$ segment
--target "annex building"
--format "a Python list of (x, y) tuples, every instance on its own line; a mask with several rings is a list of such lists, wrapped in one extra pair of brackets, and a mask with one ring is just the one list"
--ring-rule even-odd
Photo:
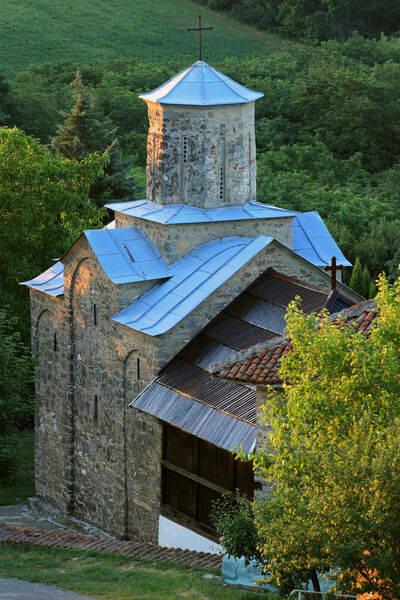
[(330, 291), (330, 276), (324, 269), (335, 255), (338, 265), (350, 266), (317, 213), (301, 214), (256, 201), (256, 161), (254, 104), (263, 95), (243, 87), (200, 60), (157, 89), (140, 97), (148, 104), (147, 186), (146, 199), (110, 204), (116, 219), (104, 229), (84, 231), (58, 262), (36, 278), (24, 284), (30, 287), (33, 349), (40, 352), (35, 391), (39, 401), (36, 419), (36, 510), (51, 512), (57, 519), (67, 516), (92, 524), (116, 536), (157, 542), (160, 515), (211, 538), (215, 537), (210, 518), (211, 503), (221, 492), (238, 488), (252, 496), (255, 484), (251, 465), (234, 460), (230, 450), (240, 445), (250, 451), (256, 444), (257, 401), (252, 383), (218, 379), (211, 374), (209, 365), (283, 333), (287, 304), (299, 294), (307, 313), (325, 308), (333, 313), (359, 301), (361, 297), (340, 283)]

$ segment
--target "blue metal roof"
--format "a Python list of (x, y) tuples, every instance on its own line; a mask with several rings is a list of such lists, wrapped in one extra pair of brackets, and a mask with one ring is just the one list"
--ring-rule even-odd
[(263, 93), (253, 91), (241, 85), (215, 69), (203, 61), (199, 61), (188, 67), (155, 90), (138, 96), (145, 100), (165, 104), (199, 106), (205, 106), (235, 104), (252, 102), (263, 96)]
[(116, 212), (122, 213), (127, 215), (162, 224), (175, 224), (228, 221), (258, 219), (265, 219), (281, 217), (292, 217), (300, 213), (283, 209), (270, 205), (255, 201), (251, 201), (243, 205), (212, 208), (201, 208), (184, 204), (172, 204), (162, 205), (146, 200), (136, 200), (134, 201), (122, 202), (107, 204), (106, 207)]
[(21, 284), (30, 287), (54, 297), (63, 295), (64, 291), (64, 265), (60, 262), (56, 262), (54, 265), (35, 278), (29, 281), (21, 282)]
[(218, 239), (207, 243), (194, 250), (170, 266), (170, 277), (169, 281), (157, 283), (118, 315), (111, 317), (115, 321), (152, 336), (160, 335), (171, 329), (176, 325), (271, 242), (272, 238), (260, 235), (256, 239), (241, 237), (231, 237)]
[(321, 267), (331, 264), (331, 258), (335, 255), (338, 265), (347, 266), (353, 265), (346, 259), (338, 246), (318, 213), (319, 212), (307, 212), (297, 215), (293, 220), (292, 226), (293, 244), (293, 250), (298, 254), (316, 266)]
[(111, 281), (117, 284), (129, 283), (146, 280), (161, 279), (169, 276), (168, 266), (164, 260), (143, 231), (137, 227), (130, 227), (126, 228), (89, 230), (84, 232), (87, 239), (98, 259), (102, 268)]
[[(111, 281), (117, 284), (131, 283), (147, 280), (163, 279), (169, 277), (169, 268), (149, 239), (140, 228), (134, 227), (115, 229), (115, 221), (111, 221), (105, 228), (98, 230), (86, 230), (84, 234), (96, 255), (102, 268)], [(64, 266), (62, 262), (57, 263), (34, 279), (20, 283), (56, 297), (64, 294)]]

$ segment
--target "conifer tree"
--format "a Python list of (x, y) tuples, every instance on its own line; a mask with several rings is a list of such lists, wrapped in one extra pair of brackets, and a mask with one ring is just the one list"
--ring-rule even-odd
[(364, 276), (360, 260), (357, 256), (353, 269), (350, 281), (350, 287), (355, 291), (363, 296), (366, 294)]
[(50, 146), (53, 151), (63, 157), (80, 162), (89, 154), (97, 153), (102, 154), (106, 152), (110, 158), (108, 166), (105, 170), (104, 175), (96, 179), (92, 187), (89, 195), (96, 203), (101, 204), (108, 200), (132, 197), (138, 187), (135, 179), (127, 174), (129, 163), (123, 156), (116, 135), (116, 128), (113, 128), (111, 120), (107, 118), (100, 119), (95, 107), (95, 101), (93, 96), (86, 88), (83, 83), (80, 71), (78, 69), (75, 79), (71, 84), (73, 97), (76, 102), (69, 113), (62, 113), (65, 122), (59, 125), (55, 135), (51, 140)]
[(371, 276), (369, 272), (368, 268), (365, 264), (363, 272), (364, 288), (364, 293), (363, 295), (368, 298), (371, 296), (369, 296), (371, 281)]

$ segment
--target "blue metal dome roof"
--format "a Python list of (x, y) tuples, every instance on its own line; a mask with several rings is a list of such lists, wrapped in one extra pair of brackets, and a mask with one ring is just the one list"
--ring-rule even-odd
[(263, 96), (263, 93), (253, 91), (241, 85), (202, 61), (197, 61), (152, 92), (141, 94), (139, 97), (145, 100), (165, 104), (197, 106), (206, 106), (247, 103), (254, 101)]

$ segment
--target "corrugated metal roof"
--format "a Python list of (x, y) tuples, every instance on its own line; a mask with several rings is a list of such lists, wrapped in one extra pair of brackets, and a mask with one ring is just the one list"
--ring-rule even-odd
[(165, 278), (169, 276), (168, 266), (149, 239), (139, 227), (129, 227), (127, 228), (88, 230), (84, 232), (87, 239), (98, 259), (102, 268), (111, 281), (118, 284)]
[(153, 381), (130, 405), (159, 418), (164, 421), (180, 428), (187, 432), (227, 450), (232, 450), (241, 445), (247, 453), (254, 447), (255, 439), (255, 427), (247, 422), (239, 420), (231, 416), (199, 402)]
[(181, 359), (182, 353), (179, 357), (169, 363), (165, 369), (164, 368), (155, 381), (182, 394), (216, 409), (230, 414), (240, 419), (255, 425), (256, 419), (256, 413), (254, 401), (255, 397), (254, 391), (248, 388), (243, 388), (236, 384), (225, 385), (220, 381), (210, 378), (208, 371), (195, 365), (189, 363)]
[(60, 296), (64, 294), (64, 265), (60, 262), (56, 262), (54, 265), (35, 278), (25, 282), (21, 282), (21, 285), (25, 285), (54, 297)]
[(321, 218), (318, 212), (307, 212), (297, 215), (293, 220), (292, 226), (293, 242), (293, 250), (298, 254), (316, 266), (322, 267), (331, 264), (331, 258), (335, 255), (338, 265), (347, 266), (353, 265), (346, 259)]
[(143, 100), (165, 104), (197, 106), (206, 106), (249, 103), (256, 100), (265, 94), (253, 91), (236, 82), (203, 61), (198, 61), (185, 69), (155, 90), (139, 95)]
[(170, 280), (156, 284), (128, 307), (119, 314), (112, 317), (113, 320), (134, 329), (152, 336), (159, 335), (171, 329), (199, 305), (249, 261), (268, 245), (273, 239), (265, 236), (259, 236), (255, 239), (233, 236), (212, 241), (202, 245), (174, 263), (170, 268)]
[(201, 208), (184, 204), (173, 204), (161, 205), (145, 199), (125, 202), (121, 202), (111, 203), (106, 205), (110, 210), (149, 221), (164, 224), (176, 224), (243, 220), (264, 219), (268, 219), (282, 217), (292, 217), (298, 215), (298, 212), (288, 210), (255, 201), (251, 201), (243, 205), (225, 207), (209, 208)]

